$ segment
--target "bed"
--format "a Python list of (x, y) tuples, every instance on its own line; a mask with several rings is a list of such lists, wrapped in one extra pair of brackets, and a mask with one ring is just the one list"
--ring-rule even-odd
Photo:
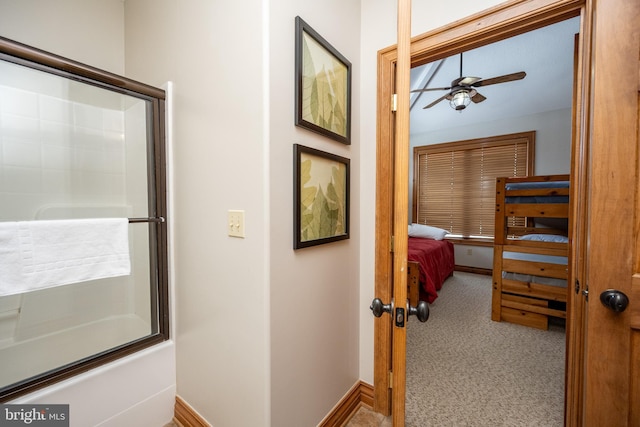
[(569, 252), (569, 201), (570, 183), (568, 174), (518, 178), (498, 178), (496, 182), (496, 203), (492, 303), (492, 320), (510, 322), (541, 329), (548, 329), (549, 318), (565, 319), (569, 276), (568, 260)]
[(429, 238), (409, 237), (408, 242), (408, 296), (411, 306), (417, 306), (419, 300), (425, 300), (430, 304), (434, 302), (438, 295), (437, 291), (441, 289), (444, 282), (448, 277), (452, 275), (455, 267), (454, 246), (450, 241), (444, 240), (437, 240)]

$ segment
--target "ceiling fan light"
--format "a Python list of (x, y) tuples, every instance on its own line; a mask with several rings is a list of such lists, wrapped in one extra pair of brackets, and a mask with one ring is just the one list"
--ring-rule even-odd
[(471, 100), (468, 90), (460, 90), (453, 95), (450, 101), (450, 106), (455, 110), (460, 111), (466, 108), (470, 104)]

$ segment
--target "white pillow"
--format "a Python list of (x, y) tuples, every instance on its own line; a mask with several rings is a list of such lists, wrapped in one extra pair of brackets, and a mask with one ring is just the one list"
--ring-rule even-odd
[(408, 231), (409, 237), (414, 237), (427, 238), (435, 240), (443, 240), (446, 234), (450, 233), (446, 230), (431, 226), (420, 224), (413, 223), (409, 225)]
[(549, 242), (568, 243), (568, 237), (560, 235), (538, 234), (531, 234), (529, 235), (520, 236), (520, 240), (538, 241)]

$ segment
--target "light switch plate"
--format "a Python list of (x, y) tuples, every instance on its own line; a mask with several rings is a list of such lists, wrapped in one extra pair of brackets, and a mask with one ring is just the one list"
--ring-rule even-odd
[(237, 237), (244, 238), (245, 236), (244, 214), (244, 210), (228, 210), (228, 235), (233, 237)]

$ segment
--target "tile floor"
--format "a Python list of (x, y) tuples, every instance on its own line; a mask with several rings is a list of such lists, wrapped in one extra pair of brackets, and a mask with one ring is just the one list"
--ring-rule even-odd
[(392, 427), (391, 417), (386, 417), (369, 409), (365, 407), (361, 407), (347, 423), (342, 427)]
[[(341, 427), (392, 427), (391, 417), (385, 417), (365, 407), (361, 407), (347, 423)], [(176, 422), (171, 422), (162, 427), (181, 427)]]

